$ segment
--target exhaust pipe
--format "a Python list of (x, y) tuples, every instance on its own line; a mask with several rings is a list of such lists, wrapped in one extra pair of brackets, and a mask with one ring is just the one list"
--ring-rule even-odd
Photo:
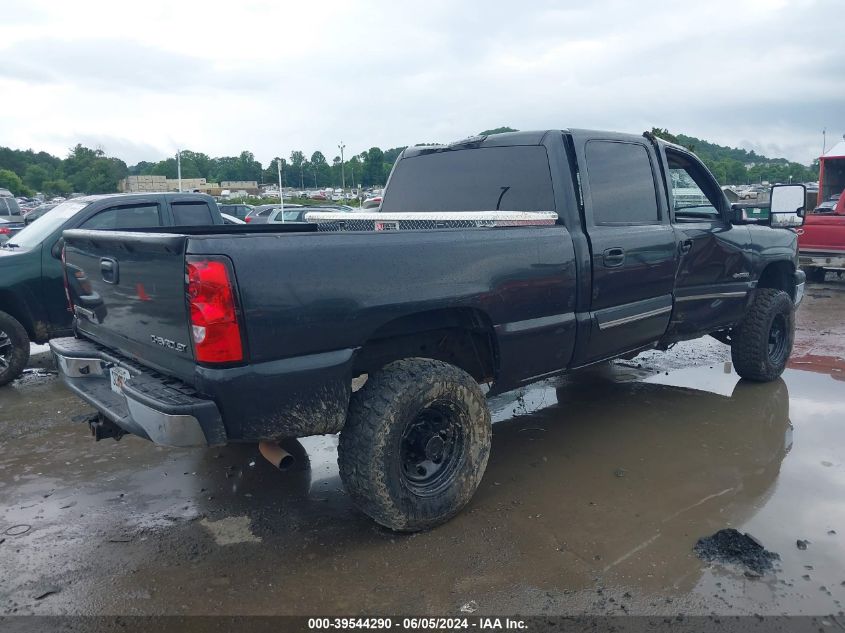
[(282, 471), (290, 469), (295, 463), (295, 458), (283, 448), (275, 441), (261, 441), (259, 444), (259, 450), (263, 457), (275, 467)]

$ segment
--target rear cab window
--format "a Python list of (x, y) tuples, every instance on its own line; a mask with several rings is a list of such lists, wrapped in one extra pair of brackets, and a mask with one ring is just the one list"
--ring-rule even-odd
[(556, 211), (548, 158), (544, 146), (508, 146), (442, 150), (403, 158), (395, 166), (381, 206), (381, 212), (450, 212), (473, 211)]

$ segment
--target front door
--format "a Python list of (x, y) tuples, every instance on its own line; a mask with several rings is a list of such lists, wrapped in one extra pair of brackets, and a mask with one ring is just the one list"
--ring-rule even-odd
[(593, 362), (654, 343), (666, 332), (672, 309), (672, 293), (679, 257), (675, 234), (670, 223), (656, 155), (652, 147), (643, 137), (579, 134), (573, 134), (578, 159), (586, 225), (591, 247), (592, 292), (590, 304), (591, 324), (588, 344), (581, 351), (580, 364)]
[(672, 330), (682, 335), (715, 330), (720, 326), (736, 323), (742, 318), (748, 293), (751, 288), (751, 259), (752, 245), (748, 226), (731, 224), (726, 215), (727, 203), (721, 190), (709, 172), (694, 155), (675, 148), (666, 148), (667, 182), (672, 208), (673, 221), (682, 255), (675, 287), (675, 308), (672, 319)]

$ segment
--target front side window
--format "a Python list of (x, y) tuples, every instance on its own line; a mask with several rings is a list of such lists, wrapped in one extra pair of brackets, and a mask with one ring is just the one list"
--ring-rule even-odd
[(653, 171), (647, 150), (642, 144), (594, 140), (587, 143), (585, 152), (586, 158), (586, 169), (592, 203), (593, 222), (597, 225), (604, 224), (645, 224), (656, 223), (660, 221)]
[(672, 203), (675, 217), (680, 219), (687, 218), (712, 218), (720, 215), (715, 185), (706, 175), (701, 165), (686, 155), (667, 150), (668, 174), (670, 182)]
[(156, 227), (161, 225), (158, 206), (153, 204), (143, 204), (141, 205), (130, 205), (108, 208), (98, 213), (82, 223), (79, 228), (103, 230), (123, 230), (141, 228)]
[(212, 215), (207, 203), (200, 201), (192, 201), (188, 202), (176, 202), (172, 203), (172, 207), (176, 226), (203, 226), (213, 224)]
[(510, 146), (437, 151), (404, 158), (396, 164), (381, 206), (381, 212), (449, 212), (472, 211), (555, 211), (555, 205), (548, 158), (544, 146)]

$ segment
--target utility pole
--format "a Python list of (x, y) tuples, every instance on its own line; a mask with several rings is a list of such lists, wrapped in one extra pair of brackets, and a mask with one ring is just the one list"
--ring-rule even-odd
[(282, 222), (285, 223), (284, 208), (283, 196), (282, 179), (282, 175), (281, 158), (277, 158), (277, 165), (279, 186), (280, 198), (280, 207), (282, 218)]
[(178, 191), (182, 193), (181, 164), (181, 150), (177, 149), (176, 157), (177, 165), (177, 171)]
[(824, 155), (826, 151), (826, 129), (823, 129), (823, 144), (822, 155)]
[(317, 168), (316, 164), (313, 165), (314, 171), (314, 186), (316, 190), (317, 188)]
[(341, 164), (342, 188), (345, 192), (345, 182), (344, 159), (344, 153), (345, 145), (342, 140), (338, 146), (340, 150)]

